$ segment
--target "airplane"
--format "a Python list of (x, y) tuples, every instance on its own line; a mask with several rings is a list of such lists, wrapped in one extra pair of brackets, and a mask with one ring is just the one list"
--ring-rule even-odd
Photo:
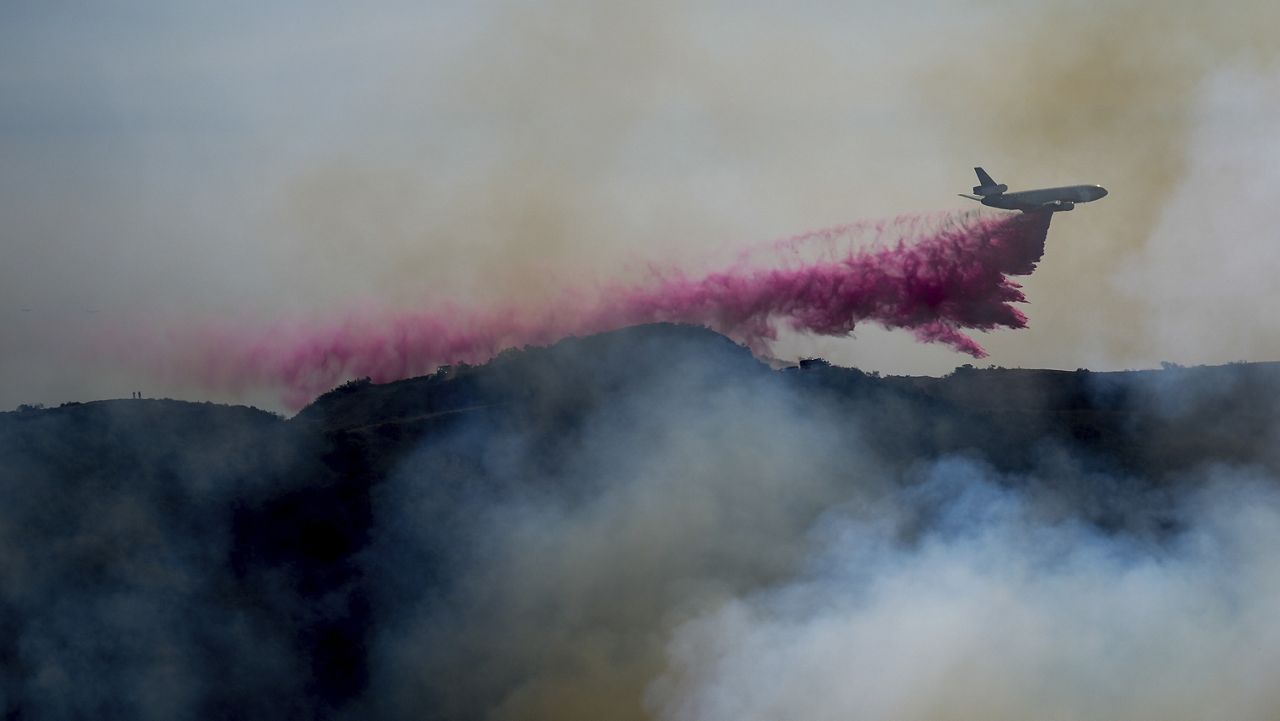
[(982, 167), (974, 167), (980, 184), (972, 189), (974, 194), (958, 194), (963, 197), (978, 201), (987, 206), (1010, 210), (1020, 210), (1024, 212), (1043, 211), (1053, 212), (1073, 210), (1076, 204), (1100, 199), (1109, 193), (1106, 189), (1098, 185), (1079, 185), (1009, 192), (1006, 184), (997, 184)]

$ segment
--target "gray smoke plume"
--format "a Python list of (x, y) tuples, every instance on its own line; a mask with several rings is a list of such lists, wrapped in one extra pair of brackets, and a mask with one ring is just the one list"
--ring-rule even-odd
[(0, 701), (6, 714), (37, 718), (289, 717), (490, 719), (953, 718), (1270, 718), (1280, 709), (1268, 677), (1280, 647), (1270, 616), (1280, 592), (1280, 569), (1272, 553), (1280, 528), (1275, 392), (1280, 369), (1264, 365), (1117, 375), (966, 369), (947, 379), (880, 378), (820, 365), (773, 372), (731, 341), (699, 329), (653, 326), (501, 355), (487, 367), (387, 385), (357, 383), (332, 392), (290, 422), (250, 409), (140, 399), (0, 415)]
[[(1015, 187), (1070, 182), (1103, 182), (1113, 196), (1058, 219), (1041, 273), (1028, 284), (1032, 332), (991, 338), (993, 355), (1002, 365), (1120, 367), (1183, 359), (1181, 346), (1149, 358), (1166, 303), (1134, 303), (1131, 293), (1106, 281), (1113, 268), (1140, 261), (1156, 296), (1199, 265), (1180, 252), (1205, 238), (1153, 234), (1189, 226), (1178, 207), (1196, 208), (1205, 187), (1268, 187), (1269, 153), (1249, 154), (1259, 134), (1210, 131), (1244, 117), (1269, 128), (1265, 102), (1215, 110), (1216, 79), (1224, 73), (1274, 73), (1276, 4), (1234, 1), (1229, 12), (1179, 0), (1153, 9), (1139, 0), (958, 5), (939, 2), (742, 7), (740, 3), (595, 3), (559, 0), (535, 5), (517, 2), (297, 9), (276, 3), (159, 10), (144, 1), (74, 13), (40, 2), (8, 4), (0, 12), (0, 205), (6, 261), (0, 269), (0, 369), (16, 381), (0, 390), (0, 406), (120, 396), (128, 389), (201, 397), (194, 389), (104, 367), (82, 342), (117, 325), (148, 324), (158, 310), (185, 319), (271, 319), (370, 307), (409, 310), (442, 298), (515, 302), (545, 300), (567, 283), (628, 280), (654, 262), (673, 263), (819, 226), (957, 206), (973, 165), (982, 164)], [(857, 341), (821, 344), (832, 360), (895, 372), (946, 372), (957, 359), (871, 332)], [(1230, 360), (1268, 351), (1254, 317), (1223, 339)], [(1200, 158), (1198, 137), (1209, 131), (1218, 147), (1206, 155), (1234, 158), (1224, 183)], [(1219, 324), (1193, 313), (1180, 321), (1212, 336)], [(790, 340), (800, 355), (814, 341)]]
[[(1280, 591), (1280, 566), (1268, 551), (1280, 537), (1280, 494), (1270, 470), (1222, 465), (1145, 478), (1044, 441), (1030, 471), (1000, 471), (976, 453), (935, 456), (911, 437), (921, 420), (889, 401), (843, 407), (766, 382), (757, 374), (678, 359), (664, 373), (630, 378), (569, 434), (558, 461), (547, 464), (534, 434), (468, 426), (406, 462), (377, 504), (380, 610), (369, 708), (387, 716), (504, 719), (937, 718), (1202, 718), (1263, 719), (1280, 709), (1265, 670), (1280, 656), (1280, 639), (1267, 619)], [(1223, 397), (1193, 383), (1117, 387), (1100, 381), (1097, 394), (1131, 393), (1131, 404), (1161, 418), (1200, 418)], [(875, 425), (902, 430), (895, 452), (864, 442)], [(459, 484), (441, 484), (480, 444), (487, 449)], [(948, 434), (942, 413), (933, 432)]]
[[(1185, 529), (1161, 544), (1102, 532), (1071, 519), (1046, 521), (1026, 496), (1003, 487), (989, 471), (965, 461), (944, 461), (930, 467), (920, 485), (885, 505), (870, 519), (833, 513), (812, 528), (813, 556), (794, 580), (729, 601), (679, 628), (671, 637), (668, 672), (649, 689), (652, 708), (667, 719), (926, 719), (1125, 718), (1138, 719), (1271, 719), (1280, 707), (1280, 697), (1267, 671), (1280, 659), (1280, 639), (1270, 618), (1280, 594), (1280, 563), (1270, 551), (1280, 539), (1280, 497), (1273, 479), (1226, 469), (1209, 472), (1210, 482), (1181, 507)], [(902, 530), (924, 506), (938, 513), (926, 529), (904, 542)]]

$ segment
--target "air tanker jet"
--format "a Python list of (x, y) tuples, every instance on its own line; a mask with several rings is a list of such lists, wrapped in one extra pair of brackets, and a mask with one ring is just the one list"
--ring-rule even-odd
[(1007, 185), (997, 184), (983, 168), (977, 166), (975, 170), (980, 184), (972, 188), (974, 195), (960, 194), (960, 196), (978, 201), (990, 207), (1028, 212), (1039, 211), (1071, 211), (1076, 204), (1096, 200), (1107, 195), (1109, 191), (1098, 185), (1079, 185), (1009, 192)]

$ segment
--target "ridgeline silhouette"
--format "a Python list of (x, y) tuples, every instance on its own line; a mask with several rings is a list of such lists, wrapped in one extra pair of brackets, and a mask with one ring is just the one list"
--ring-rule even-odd
[[(653, 438), (681, 437), (698, 453), (703, 408), (733, 408), (718, 419), (753, 418), (747, 444), (790, 432), (799, 417), (855, 458), (873, 455), (891, 485), (909, 486), (918, 467), (950, 456), (971, 459), (1009, 487), (1025, 486), (1101, 532), (1147, 538), (1156, 543), (1178, 533), (1182, 522), (1174, 502), (1207, 466), (1246, 466), (1280, 476), (1280, 451), (1273, 442), (1280, 363), (1105, 373), (963, 368), (944, 378), (885, 377), (817, 363), (780, 371), (769, 369), (744, 348), (706, 329), (652, 324), (500, 355), (485, 366), (446, 368), (433, 375), (384, 384), (356, 381), (334, 389), (289, 419), (251, 408), (164, 400), (106, 401), (0, 413), (0, 588), (0, 703), (6, 718), (194, 716), (228, 718), (478, 717), (529, 682), (515, 659), (490, 677), (405, 677), (386, 649), (398, 631), (473, 612), (466, 593), (492, 509), (553, 498), (572, 507), (612, 484), (614, 454), (626, 456), (625, 467), (656, 461)], [(422, 640), (421, 668), (438, 669), (505, 652), (434, 630)], [(816, 502), (795, 513), (817, 515), (823, 504)], [(722, 445), (744, 431), (729, 427)]]

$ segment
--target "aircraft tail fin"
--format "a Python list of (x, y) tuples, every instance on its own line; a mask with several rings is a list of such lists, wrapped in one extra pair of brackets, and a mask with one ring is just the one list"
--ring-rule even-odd
[(982, 196), (993, 195), (997, 195), (1007, 191), (1008, 186), (1003, 184), (997, 184), (989, 174), (981, 167), (974, 168), (979, 181), (979, 185), (973, 187), (973, 193)]

